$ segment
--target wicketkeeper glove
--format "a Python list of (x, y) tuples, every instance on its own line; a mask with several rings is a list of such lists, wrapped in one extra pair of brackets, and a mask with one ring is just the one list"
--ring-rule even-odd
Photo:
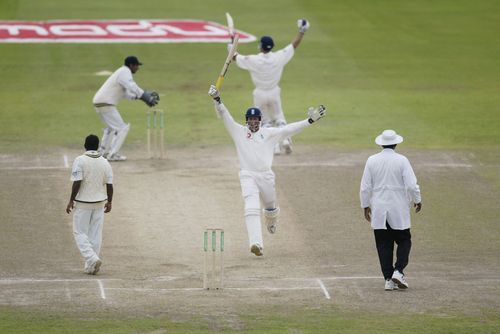
[(215, 85), (211, 85), (209, 89), (208, 94), (210, 96), (216, 101), (219, 103), (220, 103), (220, 93), (217, 89)]
[(159, 95), (157, 92), (151, 91), (153, 92), (148, 91), (144, 91), (144, 92), (140, 98), (142, 100), (150, 107), (157, 105), (160, 99)]
[(326, 112), (326, 108), (322, 105), (321, 105), (317, 107), (319, 108), (309, 107), (308, 110), (308, 114), (309, 118), (308, 120), (311, 124), (315, 122), (321, 118), (325, 116)]
[(297, 23), (299, 30), (300, 33), (304, 33), (309, 29), (310, 25), (309, 21), (308, 21), (305, 19), (299, 19), (297, 22)]

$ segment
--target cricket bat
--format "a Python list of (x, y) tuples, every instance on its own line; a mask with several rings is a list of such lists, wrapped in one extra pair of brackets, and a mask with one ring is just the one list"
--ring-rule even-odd
[(216, 82), (216, 86), (217, 90), (220, 90), (229, 66), (236, 52), (239, 38), (239, 34), (235, 34), (231, 49), (230, 50), (221, 71), (219, 76)]
[(227, 12), (226, 11), (226, 16), (227, 22), (228, 32), (231, 39), (231, 43), (234, 43), (235, 32), (234, 28), (234, 24), (233, 19), (229, 13)]

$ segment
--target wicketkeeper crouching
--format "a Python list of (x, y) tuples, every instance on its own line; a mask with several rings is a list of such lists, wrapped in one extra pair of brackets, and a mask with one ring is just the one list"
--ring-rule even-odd
[(228, 110), (222, 102), (219, 91), (211, 84), (208, 94), (214, 99), (215, 108), (218, 114), (222, 119), (226, 128), (236, 147), (240, 165), (239, 179), (245, 204), (244, 215), (249, 239), (250, 251), (257, 256), (263, 256), (263, 242), (261, 222), (260, 218), (261, 210), (260, 197), (264, 206), (263, 211), (268, 232), (274, 235), (276, 231), (280, 209), (276, 204), (275, 175), (271, 168), (273, 160), (275, 145), (285, 138), (293, 136), (325, 116), (326, 110), (324, 106), (312, 107), (308, 108), (308, 118), (302, 121), (288, 124), (280, 128), (261, 128), (262, 112), (256, 107), (251, 107), (245, 112), (246, 124), (242, 125), (235, 122)]

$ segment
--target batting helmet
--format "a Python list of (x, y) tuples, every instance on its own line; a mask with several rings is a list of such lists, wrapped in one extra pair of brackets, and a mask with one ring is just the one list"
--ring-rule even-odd
[(261, 117), (262, 119), (262, 115), (261, 110), (255, 107), (251, 107), (253, 108), (250, 108), (246, 111), (245, 116), (245, 117), (248, 122), (249, 117), (258, 117), (260, 121)]
[(274, 43), (273, 39), (269, 36), (262, 36), (260, 40), (260, 47), (262, 50), (269, 51), (274, 47)]

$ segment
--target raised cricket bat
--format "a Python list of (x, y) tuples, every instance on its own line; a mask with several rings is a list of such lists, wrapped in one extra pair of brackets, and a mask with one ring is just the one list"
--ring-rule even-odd
[(229, 66), (236, 52), (239, 38), (239, 34), (235, 34), (235, 35), (232, 47), (229, 52), (225, 62), (223, 66), (219, 76), (216, 82), (216, 86), (217, 90), (220, 90)]
[(228, 32), (231, 39), (231, 42), (234, 43), (235, 32), (234, 28), (234, 24), (233, 19), (229, 13), (227, 12), (226, 11), (226, 16), (227, 22)]

